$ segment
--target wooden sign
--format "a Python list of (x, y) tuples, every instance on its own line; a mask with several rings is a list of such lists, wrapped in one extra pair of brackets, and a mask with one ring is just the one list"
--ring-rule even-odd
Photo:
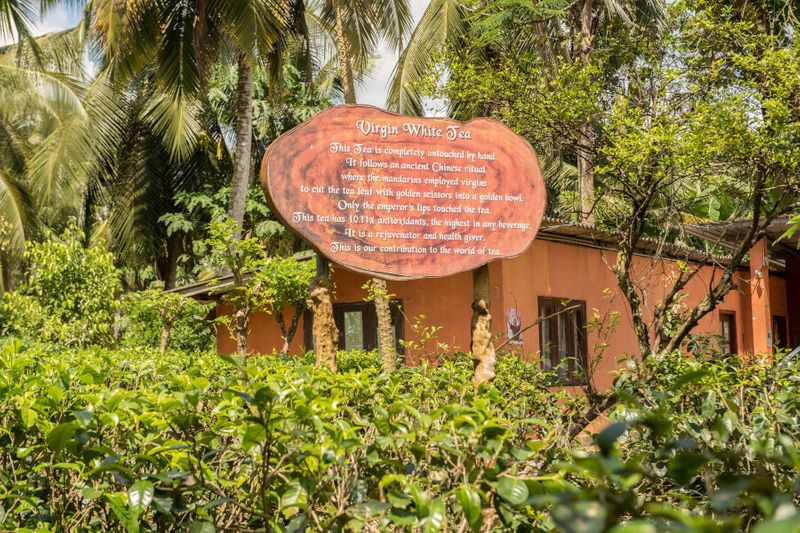
[(446, 276), (474, 269), (496, 259), (518, 256), (533, 242), (545, 209), (545, 189), (536, 155), (529, 143), (498, 122), (480, 118), (464, 123), (446, 119), (399, 116), (370, 106), (350, 105), (327, 109), (274, 141), (265, 155), (261, 170), (261, 182), (268, 200), (276, 215), (334, 263), (352, 270), (391, 279), (409, 279)]

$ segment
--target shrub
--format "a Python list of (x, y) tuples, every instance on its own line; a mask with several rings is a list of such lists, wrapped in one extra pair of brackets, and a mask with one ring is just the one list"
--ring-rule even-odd
[(72, 224), (59, 238), (37, 243), (29, 243), (25, 254), (28, 264), (25, 282), (16, 293), (6, 293), (3, 298), (2, 311), (2, 322), (5, 334), (11, 334), (68, 345), (110, 344), (114, 338), (114, 324), (118, 303), (115, 295), (121, 289), (119, 272), (114, 266), (113, 255), (99, 246), (84, 248), (82, 232)]
[(208, 320), (209, 306), (192, 299), (184, 297), (176, 293), (168, 293), (153, 289), (125, 295), (122, 299), (122, 321), (121, 344), (125, 346), (138, 346), (156, 348), (162, 353), (168, 348), (192, 352), (206, 351), (215, 346), (215, 331), (212, 323)]
[[(776, 421), (765, 405), (769, 390), (757, 390), (768, 382), (739, 380), (740, 362), (733, 362), (714, 415), (703, 421), (686, 414), (701, 409), (712, 382), (696, 381), (695, 367), (674, 356), (652, 364), (666, 364), (676, 373), (651, 387), (644, 371), (622, 382), (618, 391), (623, 399), (616, 419), (588, 449), (566, 440), (563, 429), (570, 409), (570, 397), (549, 387), (553, 377), (524, 362), (502, 358), (497, 373), (508, 377), (472, 393), (471, 361), (465, 356), (449, 358), (436, 368), (424, 366), (382, 374), (374, 354), (356, 353), (344, 356), (340, 374), (314, 370), (311, 358), (253, 357), (245, 368), (212, 354), (157, 353), (141, 349), (57, 349), (8, 344), (0, 354), (0, 529), (168, 531), (265, 530), (521, 530), (606, 531), (625, 521), (616, 531), (730, 531), (766, 518), (787, 529), (797, 520), (790, 480), (797, 479), (796, 379), (786, 371), (777, 382), (783, 393), (768, 399), (789, 417)], [(734, 383), (743, 387), (748, 411), (764, 413), (750, 441), (724, 438), (710, 446), (702, 431), (729, 417), (729, 402), (740, 393)], [(648, 403), (669, 389), (673, 395), (664, 406)], [(743, 460), (721, 461), (722, 450)]]

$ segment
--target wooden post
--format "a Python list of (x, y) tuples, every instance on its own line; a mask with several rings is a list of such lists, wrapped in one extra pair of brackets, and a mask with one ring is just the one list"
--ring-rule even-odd
[(769, 268), (768, 259), (769, 253), (768, 242), (766, 238), (761, 238), (750, 250), (750, 271), (753, 349), (753, 355), (761, 355), (772, 356), (773, 352), (772, 323), (772, 318), (770, 306), (769, 281)]
[(496, 354), (492, 339), (491, 326), (492, 317), (490, 313), (490, 296), (489, 269), (488, 265), (484, 265), (473, 271), (473, 295), (471, 329), (472, 334), (470, 348), (474, 365), (474, 386), (476, 391), (481, 384), (495, 379)]
[(338, 330), (334, 320), (331, 296), (332, 288), (328, 261), (317, 253), (316, 258), (316, 276), (311, 284), (309, 296), (306, 302), (313, 315), (313, 333), (315, 345), (316, 367), (326, 367), (336, 373), (336, 355), (338, 336)]

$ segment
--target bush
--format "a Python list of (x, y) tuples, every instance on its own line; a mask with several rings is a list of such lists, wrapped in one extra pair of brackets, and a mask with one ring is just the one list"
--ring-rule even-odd
[[(131, 349), (56, 350), (48, 347), (8, 344), (0, 357), (0, 528), (151, 531), (278, 530), (524, 530), (605, 531), (625, 521), (624, 531), (686, 530), (705, 531), (731, 530), (764, 519), (797, 521), (789, 481), (799, 473), (795, 448), (797, 386), (788, 374), (775, 381), (785, 394), (768, 399), (790, 417), (779, 422), (764, 410), (763, 431), (741, 450), (723, 438), (721, 446), (733, 455), (749, 453), (750, 461), (718, 462), (719, 453), (703, 437), (701, 426), (713, 426), (722, 413), (703, 421), (685, 417), (680, 405), (701, 406), (708, 389), (683, 362), (674, 362), (671, 380), (652, 388), (654, 399), (668, 388), (676, 393), (664, 407), (633, 400), (633, 394), (647, 399), (645, 372), (622, 382), (619, 418), (597, 437), (596, 447), (584, 448), (567, 440), (563, 430), (569, 412), (580, 400), (549, 389), (553, 377), (522, 361), (502, 358), (497, 368), (503, 378), (474, 395), (471, 383), (472, 363), (466, 356), (450, 358), (437, 368), (419, 367), (382, 375), (374, 354), (350, 353), (340, 360), (350, 370), (335, 374), (314, 370), (310, 358), (253, 357), (245, 368), (215, 355)], [(764, 407), (767, 391), (757, 392), (758, 386), (744, 393), (752, 413)], [(726, 382), (717, 409), (728, 413), (728, 401), (740, 392)], [(687, 434), (683, 429), (697, 425), (698, 432)]]
[(119, 272), (114, 266), (113, 255), (99, 246), (84, 248), (83, 235), (73, 224), (60, 238), (39, 243), (29, 243), (25, 255), (28, 262), (28, 268), (25, 282), (17, 292), (4, 294), (2, 304), (2, 321), (3, 333), (70, 346), (97, 344), (111, 344), (114, 339), (114, 324), (118, 303), (115, 295), (121, 289)]
[(215, 347), (215, 330), (208, 318), (210, 306), (174, 293), (165, 293), (159, 290), (148, 290), (139, 292), (126, 294), (122, 299), (122, 329), (120, 337), (120, 345), (132, 347), (137, 346), (157, 349), (166, 348), (191, 352), (206, 351)]

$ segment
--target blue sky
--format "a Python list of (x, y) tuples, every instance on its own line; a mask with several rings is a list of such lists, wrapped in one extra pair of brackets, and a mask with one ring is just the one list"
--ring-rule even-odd
[[(371, 79), (357, 89), (359, 102), (384, 107), (386, 98), (388, 82), (397, 57), (396, 51), (384, 48), (376, 61), (374, 70)], [(75, 25), (81, 17), (81, 10), (60, 5), (48, 11), (41, 21), (37, 23), (35, 32), (37, 35), (65, 29)], [(430, 0), (409, 0), (415, 23), (419, 20)], [(0, 44), (4, 44), (1, 36)]]

